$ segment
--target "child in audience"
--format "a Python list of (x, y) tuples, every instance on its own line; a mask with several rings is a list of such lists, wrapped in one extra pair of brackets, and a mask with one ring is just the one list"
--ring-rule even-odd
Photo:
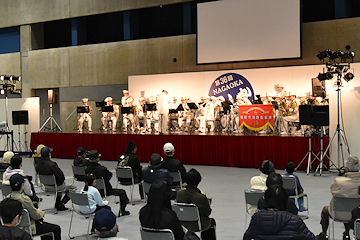
[[(295, 169), (295, 164), (292, 162), (288, 162), (285, 168), (287, 173), (283, 175), (286, 176), (293, 176), (296, 180), (298, 192), (297, 194), (303, 193), (304, 190), (300, 183), (298, 176), (293, 173)], [(304, 207), (304, 200), (302, 197), (298, 199), (299, 210), (300, 212), (307, 211), (307, 208)], [(293, 196), (296, 195), (295, 191), (286, 190), (288, 191), (289, 196)]]

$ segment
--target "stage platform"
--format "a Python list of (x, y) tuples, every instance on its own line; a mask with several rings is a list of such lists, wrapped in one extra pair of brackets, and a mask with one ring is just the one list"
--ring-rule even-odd
[[(187, 135), (173, 134), (163, 135), (114, 133), (59, 133), (41, 132), (31, 134), (31, 149), (36, 149), (36, 145), (43, 144), (53, 148), (52, 157), (59, 158), (75, 158), (77, 147), (83, 147), (88, 150), (97, 149), (101, 155), (101, 160), (117, 160), (118, 156), (126, 150), (126, 146), (129, 141), (135, 141), (137, 146), (137, 154), (141, 162), (148, 162), (152, 153), (158, 153), (164, 156), (162, 148), (166, 142), (172, 142), (175, 147), (175, 157), (181, 160), (184, 164), (241, 167), (247, 167), (258, 168), (264, 159), (270, 159), (275, 163), (275, 167), (279, 169), (284, 169), (287, 162), (292, 160), (297, 166), (309, 150), (309, 137), (281, 136), (264, 136), (258, 135), (254, 136), (238, 135)], [(312, 137), (312, 148), (316, 155), (320, 150), (320, 137)], [(302, 170), (306, 169), (307, 163), (307, 158), (298, 169)], [(329, 137), (324, 137), (324, 151), (327, 146), (329, 141)], [(315, 160), (312, 166), (314, 170), (319, 163), (319, 160)], [(324, 159), (324, 163), (328, 166), (328, 159)]]

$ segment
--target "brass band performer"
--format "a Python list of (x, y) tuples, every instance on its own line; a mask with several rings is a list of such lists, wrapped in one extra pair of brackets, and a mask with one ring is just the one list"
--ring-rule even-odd
[(88, 125), (89, 132), (92, 132), (92, 119), (91, 115), (92, 113), (92, 107), (88, 105), (88, 98), (84, 98), (82, 99), (83, 105), (84, 107), (88, 108), (88, 112), (82, 113), (78, 113), (78, 129), (79, 133), (82, 133), (83, 131), (83, 125), (84, 121), (87, 121)]
[[(104, 101), (105, 101), (106, 107), (112, 106), (113, 107), (113, 111), (109, 112), (103, 111), (101, 120), (103, 125), (102, 127), (104, 131), (107, 131), (108, 126), (113, 132), (116, 132), (116, 128), (117, 122), (119, 115), (119, 106), (115, 104), (112, 104), (112, 100), (114, 100), (110, 97), (106, 97)], [(109, 122), (111, 122), (111, 126), (109, 126)]]

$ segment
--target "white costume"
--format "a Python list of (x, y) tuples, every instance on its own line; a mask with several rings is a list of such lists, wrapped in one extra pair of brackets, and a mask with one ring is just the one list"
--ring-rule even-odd
[(178, 123), (180, 128), (183, 127), (183, 124), (184, 120), (186, 124), (185, 127), (185, 131), (188, 131), (190, 126), (192, 113), (191, 114), (191, 110), (186, 102), (186, 98), (181, 98), (181, 104), (184, 110), (183, 111), (179, 111)]
[(171, 100), (167, 94), (165, 93), (168, 91), (164, 90), (163, 91), (163, 92), (157, 95), (157, 101), (158, 113), (161, 118), (160, 123), (161, 121), (161, 133), (165, 133), (167, 131), (168, 125), (169, 103), (170, 104), (171, 104)]
[(214, 119), (215, 121), (214, 114), (214, 108), (213, 103), (209, 101), (209, 97), (207, 95), (205, 102), (206, 100), (205, 107), (204, 105), (201, 109), (203, 116), (200, 116), (196, 119), (199, 124), (199, 131), (203, 133), (204, 133), (206, 129), (207, 123), (211, 126), (210, 131), (214, 131)]
[(113, 112), (102, 112), (102, 116), (101, 120), (103, 125), (103, 130), (106, 131), (109, 123), (111, 121), (112, 125), (108, 127), (110, 127), (112, 131), (116, 131), (117, 119), (118, 121), (119, 113), (119, 106), (114, 104), (112, 104), (112, 99), (111, 97), (107, 97), (104, 101), (106, 102), (106, 106), (113, 106)]
[(88, 106), (89, 108), (89, 113), (79, 113), (78, 116), (78, 130), (81, 134), (83, 130), (83, 125), (84, 121), (87, 121), (88, 125), (89, 132), (92, 132), (92, 119), (91, 115), (92, 111), (92, 107), (88, 105), (88, 100), (89, 99), (86, 98), (82, 99), (83, 103), (83, 106)]
[[(154, 125), (154, 128), (157, 133), (159, 132), (159, 115), (158, 110), (154, 110), (156, 111), (147, 111), (146, 115), (147, 131), (151, 132), (151, 123), (155, 124)], [(149, 97), (150, 104), (155, 104), (155, 99), (153, 97)]]

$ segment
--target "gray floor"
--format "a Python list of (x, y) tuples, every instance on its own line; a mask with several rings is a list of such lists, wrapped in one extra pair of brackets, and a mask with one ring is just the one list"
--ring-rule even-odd
[[(186, 169), (196, 168), (202, 174), (202, 181), (199, 186), (204, 191), (213, 198), (212, 207), (213, 210), (211, 216), (217, 221), (217, 235), (218, 239), (241, 239), (245, 230), (245, 207), (244, 190), (250, 187), (249, 181), (252, 176), (259, 174), (259, 170), (248, 168), (241, 168), (192, 165), (185, 165)], [(331, 197), (330, 186), (338, 174), (325, 172), (322, 176), (307, 175), (302, 171), (297, 173), (305, 190), (309, 197), (310, 213), (310, 217), (305, 222), (309, 229), (316, 235), (322, 230), (319, 223), (321, 210), (324, 205), (328, 205)], [(134, 206), (128, 205), (127, 209), (131, 212), (130, 216), (117, 218), (117, 222), (120, 227), (119, 237), (127, 238), (130, 240), (140, 240), (138, 213), (144, 202), (137, 202)], [(68, 235), (71, 213), (70, 211), (62, 212), (55, 215), (52, 211), (46, 211), (45, 221), (61, 225), (63, 239), (69, 239)], [(72, 230), (72, 235), (82, 235), (74, 239), (86, 239), (85, 233), (88, 221), (85, 218), (75, 214)], [(71, 167), (72, 160), (66, 159), (54, 159), (63, 171), (66, 177), (66, 182), (71, 184), (73, 180)], [(27, 175), (33, 175), (34, 173), (32, 158), (24, 158), (22, 167)], [(43, 201), (40, 205), (40, 209), (47, 209), (52, 207), (54, 203), (54, 196), (45, 196)], [(343, 226), (339, 223), (335, 223), (335, 239), (342, 239)], [(117, 163), (109, 161), (101, 161), (100, 163), (113, 171)], [(114, 201), (114, 197), (112, 196), (107, 199), (111, 202), (112, 211), (117, 212), (119, 207)], [(140, 199), (137, 188), (134, 192), (134, 199)], [(80, 189), (84, 184), (75, 181), (75, 185)], [(126, 190), (130, 197), (130, 191), (129, 187), (121, 187)], [(113, 186), (116, 187), (116, 181), (113, 176), (112, 181)], [(285, 170), (277, 170), (281, 175)], [(98, 239), (94, 236), (90, 236), (89, 239)], [(70, 208), (71, 202), (66, 205)]]

